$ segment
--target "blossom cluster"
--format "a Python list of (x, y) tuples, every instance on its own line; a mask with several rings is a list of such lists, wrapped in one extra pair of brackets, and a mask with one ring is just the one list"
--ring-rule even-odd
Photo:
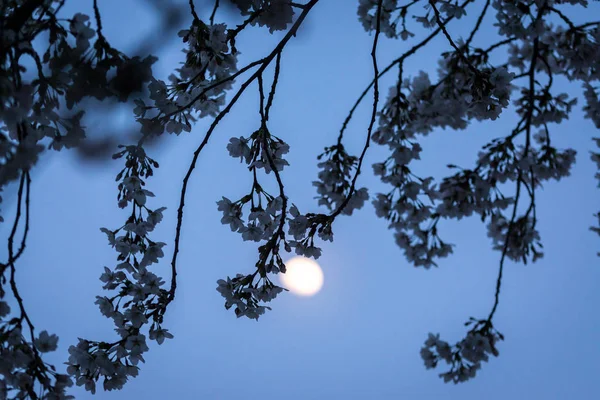
[[(232, 231), (240, 233), (244, 241), (251, 241), (258, 242), (269, 239), (273, 236), (279, 225), (281, 219), (282, 201), (281, 197), (273, 197), (265, 191), (258, 185), (254, 185), (251, 193), (234, 202), (225, 197), (217, 202), (218, 208), (222, 213), (221, 223), (229, 226)], [(251, 210), (246, 221), (244, 215), (243, 207), (249, 203)], [(263, 209), (263, 202), (265, 198), (267, 203)]]
[[(259, 256), (254, 274), (238, 274), (233, 278), (219, 279), (217, 290), (225, 299), (225, 308), (230, 309), (233, 305), (237, 317), (243, 316), (257, 320), (269, 307), (261, 305), (274, 299), (284, 289), (274, 284), (269, 278), (269, 274), (286, 273), (286, 268), (280, 253), (281, 245), (285, 251), (290, 252), (294, 249), (296, 254), (317, 259), (321, 254), (321, 249), (315, 245), (314, 237), (316, 233), (322, 240), (332, 241), (331, 219), (322, 214), (301, 214), (294, 204), (287, 211), (283, 209), (283, 201), (281, 197), (273, 197), (261, 188), (256, 191), (260, 185), (255, 182), (251, 193), (234, 202), (225, 197), (217, 202), (219, 211), (223, 214), (221, 222), (230, 226), (231, 230), (240, 232), (244, 241), (264, 242), (259, 248)], [(245, 205), (250, 205), (250, 213), (245, 220), (243, 210)], [(287, 239), (284, 230), (284, 223), (287, 222), (288, 233), (293, 239)], [(263, 209), (262, 202), (266, 202), (267, 206)]]
[[(388, 194), (378, 194), (373, 201), (377, 215), (390, 221), (390, 227), (396, 231), (396, 242), (405, 252), (406, 257), (417, 266), (431, 267), (436, 265), (435, 258), (444, 257), (452, 252), (451, 245), (443, 241), (437, 233), (437, 222), (440, 217), (458, 217), (470, 215), (478, 203), (497, 203), (497, 199), (489, 200), (480, 196), (489, 193), (494, 185), (484, 184), (485, 180), (464, 175), (446, 179), (437, 188), (433, 184), (433, 177), (422, 178), (414, 175), (408, 165), (414, 160), (419, 160), (422, 149), (416, 139), (418, 135), (426, 135), (437, 127), (459, 129), (464, 129), (470, 119), (495, 119), (508, 104), (512, 75), (503, 68), (489, 68), (473, 71), (468, 65), (463, 65), (460, 57), (447, 55), (440, 67), (441, 80), (433, 85), (427, 74), (422, 72), (411, 80), (407, 79), (391, 88), (387, 101), (379, 115), (379, 126), (373, 135), (373, 141), (390, 149), (391, 154), (386, 161), (372, 165), (375, 173), (383, 182), (394, 186)], [(437, 208), (427, 204), (438, 200), (442, 202)], [(472, 196), (481, 198), (473, 201)]]
[[(232, 231), (239, 231), (245, 240), (253, 240), (257, 242), (263, 239), (267, 239), (274, 234), (274, 226), (282, 224), (282, 218), (287, 216), (287, 210), (281, 210), (283, 206), (283, 200), (281, 196), (275, 197), (266, 192), (258, 182), (255, 174), (251, 193), (234, 202), (226, 198), (218, 202), (219, 210), (223, 212), (222, 224), (230, 224)], [(243, 137), (237, 138), (231, 138), (227, 146), (230, 156), (237, 158), (248, 165), (249, 170), (254, 172), (262, 168), (268, 175), (272, 170), (272, 165), (280, 172), (288, 162), (281, 157), (289, 151), (289, 146), (279, 138), (271, 134), (264, 126), (263, 127), (253, 133), (249, 139)], [(331, 220), (320, 214), (301, 214), (296, 206), (292, 206), (289, 210), (290, 215), (287, 219), (289, 231), (288, 232), (295, 239), (288, 242), (284, 239), (284, 243), (295, 248), (296, 254), (310, 256), (318, 258), (322, 251), (314, 245), (314, 234), (316, 233), (324, 240), (332, 241)], [(245, 224), (242, 220), (243, 213), (242, 209), (245, 204), (251, 204), (251, 212), (248, 218), (249, 224)], [(269, 202), (264, 213), (261, 203), (263, 196)], [(275, 217), (276, 213), (282, 211), (284, 217)]]
[[(314, 236), (318, 235), (322, 240), (332, 241), (333, 235), (331, 228), (332, 219), (322, 214), (301, 214), (295, 204), (287, 208), (287, 198), (282, 191), (279, 196), (270, 195), (260, 184), (257, 172), (263, 170), (266, 175), (273, 171), (279, 181), (279, 173), (289, 163), (282, 157), (289, 151), (289, 146), (279, 138), (270, 133), (264, 124), (248, 138), (243, 137), (231, 138), (227, 147), (231, 157), (240, 159), (253, 174), (253, 182), (250, 193), (235, 201), (224, 197), (217, 202), (218, 210), (222, 212), (221, 223), (228, 225), (232, 231), (240, 233), (244, 241), (264, 242), (259, 248), (259, 258), (256, 264), (256, 272), (247, 275), (237, 274), (235, 278), (219, 279), (217, 289), (226, 300), (225, 307), (228, 309), (235, 305), (235, 312), (238, 317), (245, 316), (252, 319), (258, 319), (269, 307), (261, 305), (273, 299), (284, 289), (273, 284), (269, 278), (268, 274), (285, 273), (285, 265), (280, 254), (280, 247), (290, 253), (294, 247), (295, 254), (317, 258), (321, 255), (321, 249), (315, 245)], [(249, 208), (248, 218), (244, 217), (244, 208)], [(285, 233), (285, 226), (290, 237), (289, 241)]]
[[(540, 236), (537, 230), (535, 194), (545, 181), (569, 177), (577, 153), (572, 149), (558, 149), (551, 144), (550, 125), (561, 123), (569, 117), (577, 101), (566, 93), (553, 93), (554, 76), (562, 75), (570, 81), (577, 80), (583, 82), (586, 103), (583, 108), (586, 117), (600, 127), (600, 105), (596, 89), (591, 82), (599, 80), (600, 44), (600, 25), (595, 22), (577, 26), (557, 8), (563, 3), (587, 5), (586, 1), (520, 1), (514, 2), (492, 1), (499, 35), (506, 37), (484, 49), (473, 47), (471, 41), (477, 30), (477, 25), (466, 40), (453, 40), (442, 19), (461, 18), (466, 9), (457, 2), (435, 1), (425, 2), (425, 16), (412, 16), (427, 29), (440, 28), (452, 50), (441, 55), (438, 71), (439, 79), (434, 83), (424, 71), (409, 79), (403, 79), (403, 60), (421, 47), (420, 43), (396, 60), (400, 70), (398, 83), (391, 88), (387, 101), (379, 113), (379, 126), (372, 136), (373, 141), (390, 149), (387, 160), (373, 164), (374, 173), (392, 190), (374, 195), (373, 204), (377, 215), (389, 221), (389, 227), (395, 231), (396, 242), (415, 266), (437, 266), (435, 259), (452, 253), (452, 246), (440, 238), (437, 228), (440, 219), (459, 219), (476, 214), (485, 222), (494, 248), (513, 261), (527, 263), (543, 256)], [(475, 167), (465, 168), (450, 164), (449, 168), (456, 172), (436, 182), (433, 177), (419, 177), (413, 173), (411, 163), (420, 159), (421, 147), (417, 139), (440, 128), (465, 129), (471, 121), (495, 120), (511, 104), (521, 120), (507, 136), (494, 139), (481, 149)], [(422, 352), (429, 368), (443, 358), (454, 368), (442, 377), (447, 381), (461, 382), (473, 376), (485, 354), (495, 353), (496, 336), (491, 330), (491, 318), (477, 334), (488, 338), (479, 344), (484, 350), (478, 359), (468, 352), (462, 357), (472, 362), (468, 365), (460, 365), (460, 353), (482, 339), (472, 331), (453, 356), (447, 344), (432, 336)], [(405, 40), (413, 36), (405, 26), (407, 10), (396, 1), (382, 1), (381, 33)], [(375, 30), (377, 0), (359, 0), (359, 19), (367, 31)], [(507, 47), (508, 63), (491, 64), (490, 52)], [(598, 153), (592, 153), (592, 159), (600, 164)], [(524, 200), (526, 212), (517, 213)], [(556, 16), (560, 23), (549, 22), (551, 16)], [(402, 31), (396, 23), (402, 19)], [(510, 206), (513, 213), (505, 213)], [(480, 18), (486, 14), (486, 5)], [(410, 7), (419, 2), (409, 2)], [(391, 15), (398, 13), (395, 21)]]
[(268, 27), (271, 33), (276, 31), (285, 30), (294, 17), (294, 10), (290, 0), (231, 0), (238, 8), (243, 16), (250, 16), (250, 23)]
[[(2, 90), (0, 101), (0, 188), (34, 166), (45, 146), (55, 150), (76, 147), (86, 136), (86, 127), (81, 123), (85, 112), (76, 108), (82, 101), (92, 98), (100, 100), (112, 98), (125, 103), (133, 94), (141, 92), (145, 83), (151, 79), (151, 66), (157, 59), (151, 55), (144, 58), (128, 56), (110, 46), (102, 34), (93, 29), (88, 16), (80, 13), (66, 19), (57, 19), (53, 13), (62, 6), (60, 1), (45, 1), (45, 11), (36, 20), (30, 19), (14, 28), (10, 23), (3, 27), (0, 57), (0, 86)], [(38, 52), (41, 46), (33, 44), (43, 32), (49, 33), (46, 50)], [(20, 63), (16, 61), (23, 55), (31, 56), (35, 63)], [(7, 54), (15, 52), (11, 61)], [(30, 68), (34, 73), (27, 73)]]
[[(0, 361), (0, 399), (15, 398), (32, 398), (66, 400), (74, 398), (65, 392), (73, 383), (69, 376), (57, 372), (48, 364), (42, 360), (42, 354), (57, 350), (58, 339), (57, 335), (50, 334), (46, 331), (41, 331), (37, 337), (33, 337), (33, 330), (31, 330), (32, 340), (27, 340), (24, 335), (28, 329), (27, 322), (23, 316), (10, 318), (11, 309), (6, 301), (0, 300)], [(36, 398), (38, 393), (44, 394)]]
[[(422, 178), (414, 175), (409, 167), (411, 162), (420, 158), (421, 147), (416, 141), (417, 135), (425, 135), (437, 128), (465, 129), (470, 120), (496, 119), (502, 110), (508, 106), (516, 73), (509, 71), (506, 66), (494, 67), (488, 63), (488, 51), (477, 49), (472, 52), (466, 43), (458, 40), (453, 43), (456, 47), (454, 52), (444, 53), (438, 71), (441, 79), (433, 84), (426, 73), (420, 72), (416, 77), (400, 81), (390, 91), (387, 102), (379, 114), (379, 127), (373, 135), (374, 142), (389, 147), (391, 154), (388, 159), (373, 166), (376, 175), (394, 188), (389, 193), (376, 195), (373, 201), (377, 215), (390, 220), (390, 228), (396, 230), (397, 242), (413, 264), (427, 266), (435, 265), (434, 258), (442, 257), (451, 252), (451, 247), (440, 239), (435, 229), (439, 218), (462, 218), (478, 213), (484, 221), (489, 217), (488, 230), (497, 250), (507, 251), (510, 259), (526, 261), (531, 254), (534, 260), (542, 255), (531, 206), (527, 214), (510, 223), (502, 213), (515, 199), (502, 193), (502, 185), (508, 181), (525, 184), (531, 197), (542, 181), (567, 177), (575, 160), (575, 151), (571, 149), (559, 150), (550, 145), (548, 124), (561, 122), (567, 118), (576, 102), (563, 93), (553, 96), (550, 84), (536, 88), (522, 87), (520, 96), (513, 102), (522, 121), (508, 137), (495, 139), (483, 148), (475, 168), (467, 169), (448, 165), (459, 172), (445, 178), (436, 186), (432, 177)], [(594, 77), (595, 71), (588, 63), (570, 67), (562, 61), (566, 56), (562, 49), (570, 46), (559, 41), (566, 33), (555, 40), (539, 40), (538, 50), (554, 51), (564, 73), (571, 79), (583, 76)], [(529, 73), (533, 49), (527, 40), (510, 44), (510, 65), (522, 73)], [(595, 93), (588, 85), (586, 94), (588, 118), (593, 116)], [(532, 128), (544, 129), (526, 140), (527, 144), (517, 144), (514, 139), (525, 132), (528, 137)], [(503, 5), (498, 12), (503, 16), (509, 15), (510, 5)], [(527, 39), (533, 28), (528, 25), (521, 34)], [(579, 29), (570, 29), (578, 32), (589, 40), (590, 34)], [(508, 24), (507, 20), (500, 18), (499, 24)], [(595, 37), (595, 27), (591, 27), (591, 37)], [(519, 19), (510, 17), (511, 24)], [(553, 32), (549, 24), (546, 32)]]
[[(419, 2), (418, 1), (408, 2), (404, 5), (399, 4), (399, 0), (383, 0), (381, 10), (379, 22), (380, 28), (380, 32), (391, 38), (400, 38), (405, 41), (416, 35), (407, 28), (407, 17), (409, 14), (409, 8)], [(372, 32), (376, 30), (377, 22), (376, 13), (379, 2), (378, 0), (359, 0), (359, 4), (357, 13), (359, 20), (367, 32)], [(458, 5), (456, 1), (448, 0), (435, 1), (440, 12), (447, 18), (455, 18), (459, 19), (467, 13), (462, 6)], [(425, 2), (425, 15), (412, 15), (413, 19), (425, 28), (430, 28), (434, 26), (436, 18), (429, 5)]]
[(487, 362), (492, 355), (497, 357), (499, 353), (495, 345), (505, 337), (494, 328), (490, 321), (486, 320), (476, 320), (472, 318), (465, 325), (475, 324), (473, 327), (461, 341), (452, 346), (447, 342), (441, 340), (439, 334), (434, 335), (430, 333), (420, 352), (421, 357), (427, 369), (431, 369), (436, 368), (441, 361), (451, 366), (451, 369), (439, 375), (445, 382), (451, 382), (456, 383), (464, 382), (475, 377), (483, 362)]
[[(349, 195), (352, 187), (351, 180), (357, 168), (358, 162), (358, 157), (347, 154), (342, 144), (326, 147), (324, 153), (318, 156), (319, 161), (326, 156), (325, 161), (318, 162), (318, 166), (321, 170), (318, 174), (318, 180), (313, 182), (313, 186), (317, 187), (318, 199), (318, 204), (326, 206), (331, 211), (337, 210), (346, 200)], [(344, 207), (341, 211), (342, 214), (351, 215), (355, 210), (360, 209), (368, 198), (368, 190), (364, 187), (354, 191)]]
[(241, 136), (238, 138), (230, 138), (227, 148), (230, 156), (234, 158), (239, 158), (241, 162), (245, 163), (251, 171), (259, 169), (263, 169), (265, 173), (269, 174), (273, 169), (271, 165), (270, 158), (277, 171), (283, 171), (284, 167), (290, 164), (282, 157), (289, 152), (289, 145), (276, 136), (271, 134), (266, 128), (263, 127), (256, 131), (248, 138)]
[(148, 87), (151, 103), (147, 104), (143, 99), (137, 99), (134, 112), (142, 128), (142, 133), (146, 135), (158, 135), (164, 132), (179, 134), (183, 131), (189, 132), (197, 117), (201, 118), (209, 116), (215, 117), (225, 102), (225, 93), (233, 84), (232, 76), (237, 70), (237, 51), (231, 43), (233, 39), (225, 24), (205, 24), (201, 19), (194, 19), (190, 29), (180, 31), (179, 35), (187, 46), (184, 50), (186, 57), (182, 66), (169, 76), (169, 83), (153, 78)]
[[(267, 278), (258, 279), (258, 282), (254, 282), (254, 275), (246, 275), (238, 274), (232, 279), (228, 277), (226, 280), (221, 279), (217, 281), (218, 286), (217, 291), (226, 299), (225, 308), (229, 309), (235, 305), (235, 313), (238, 318), (244, 316), (248, 318), (257, 320), (270, 307), (261, 305), (261, 303), (269, 302), (285, 289), (274, 284)], [(281, 261), (281, 271), (286, 269)]]
[(333, 241), (333, 235), (332, 228), (333, 218), (329, 215), (309, 213), (302, 215), (294, 205), (290, 209), (289, 229), (288, 232), (294, 239), (289, 242), (290, 246), (294, 248), (297, 255), (312, 257), (316, 259), (321, 256), (321, 249), (315, 245), (315, 233), (322, 241)]
[(166, 243), (151, 240), (149, 235), (162, 220), (164, 207), (152, 210), (147, 205), (147, 197), (154, 197), (153, 193), (144, 188), (146, 178), (152, 176), (154, 168), (158, 168), (158, 163), (147, 155), (143, 148), (138, 145), (119, 146), (123, 149), (114, 155), (114, 159), (125, 158), (125, 168), (116, 176), (119, 183), (118, 203), (120, 208), (131, 207), (131, 213), (124, 225), (114, 230), (100, 228), (107, 235), (109, 243), (118, 253), (117, 259), (118, 263), (113, 269), (104, 266), (104, 271), (100, 277), (104, 289), (113, 292), (112, 296), (96, 296), (96, 302), (103, 316), (111, 319), (120, 338), (111, 343), (79, 339), (78, 345), (69, 347), (68, 373), (75, 377), (76, 384), (93, 393), (96, 389), (96, 382), (103, 377), (103, 390), (113, 390), (122, 388), (129, 378), (137, 376), (139, 361), (144, 362), (143, 354), (149, 350), (146, 340), (145, 327), (150, 324), (148, 331), (149, 339), (162, 344), (166, 338), (173, 338), (172, 334), (162, 326), (163, 318), (169, 299), (169, 291), (162, 288), (164, 280), (148, 269), (165, 255), (162, 249)]
[[(253, 181), (250, 193), (235, 201), (224, 197), (217, 202), (218, 210), (222, 212), (221, 223), (228, 225), (232, 231), (240, 233), (244, 241), (264, 242), (259, 248), (259, 259), (256, 264), (256, 272), (246, 275), (238, 274), (233, 278), (218, 280), (217, 291), (226, 299), (225, 306), (227, 310), (233, 307), (237, 317), (243, 316), (257, 320), (269, 307), (261, 304), (269, 302), (284, 290), (269, 279), (269, 275), (285, 271), (285, 265), (279, 253), (281, 244), (290, 249), (283, 230), (287, 213), (287, 197), (270, 195), (261, 185), (257, 172), (261, 170), (266, 174), (274, 173), (277, 177), (288, 163), (283, 157), (289, 150), (289, 146), (276, 136), (271, 134), (264, 124), (249, 137), (231, 138), (227, 147), (230, 157), (239, 158), (252, 173)], [(244, 208), (249, 208), (248, 218), (244, 218)]]
[[(152, 64), (156, 61), (155, 57), (129, 57), (111, 46), (101, 32), (100, 17), (96, 16), (96, 30), (92, 26), (90, 17), (79, 12), (68, 18), (57, 18), (56, 14), (65, 1), (51, 0), (32, 2), (13, 0), (4, 3), (2, 9), (2, 31), (0, 35), (0, 167), (0, 192), (4, 186), (17, 179), (30, 181), (29, 171), (36, 165), (44, 149), (61, 150), (76, 147), (86, 138), (83, 105), (91, 99), (125, 102), (133, 95), (142, 92), (144, 84), (150, 80)], [(25, 246), (29, 216), (29, 202), (27, 193), (25, 204), (25, 234), (18, 254), (10, 254), (7, 264), (1, 264), (0, 272), (0, 398), (63, 399), (73, 398), (65, 392), (72, 382), (68, 375), (57, 372), (55, 367), (42, 360), (42, 355), (57, 348), (58, 337), (43, 330), (37, 334), (24, 306), (14, 275), (15, 264)], [(11, 316), (4, 287), (8, 280), (4, 273), (10, 269), (10, 290), (18, 306)], [(21, 214), (17, 212), (13, 232), (23, 229)], [(14, 234), (9, 237), (9, 250), (11, 245)], [(19, 190), (17, 202), (23, 201)]]

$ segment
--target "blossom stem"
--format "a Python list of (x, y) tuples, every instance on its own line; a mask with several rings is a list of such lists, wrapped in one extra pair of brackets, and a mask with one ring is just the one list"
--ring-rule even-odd
[[(210, 17), (209, 20), (211, 25), (215, 24), (214, 23), (214, 20), (217, 10), (219, 7), (219, 0), (215, 0), (214, 6)], [(192, 0), (189, 1), (192, 2)]]
[(317, 4), (319, 0), (311, 0), (306, 6), (294, 24), (280, 42), (268, 56), (250, 65), (260, 65), (260, 68), (248, 79), (244, 82), (225, 108), (214, 119), (201, 143), (194, 153), (192, 160), (183, 181), (178, 210), (176, 230), (173, 255), (171, 265), (172, 274), (171, 285), (165, 306), (174, 299), (177, 285), (176, 277), (177, 273), (176, 265), (179, 248), (183, 218), (183, 212), (188, 183), (191, 175), (195, 168), (199, 156), (202, 151), (208, 142), (217, 125), (232, 108), (251, 83), (260, 76), (270, 63), (284, 48), (287, 43), (296, 33), (299, 27), (303, 22), (313, 6)]
[(335, 219), (343, 210), (346, 206), (354, 193), (356, 182), (361, 171), (362, 164), (367, 150), (370, 144), (373, 128), (376, 120), (377, 112), (377, 108), (379, 100), (379, 72), (376, 53), (380, 34), (381, 32), (381, 18), (382, 0), (379, 0), (378, 3), (376, 15), (376, 28), (371, 53), (374, 75), (374, 97), (370, 122), (369, 124), (366, 141), (361, 154), (359, 158), (355, 174), (352, 181), (348, 194), (344, 200), (340, 205), (330, 216), (331, 220)]
[[(500, 261), (499, 270), (497, 280), (493, 307), (487, 319), (490, 323), (496, 311), (499, 302), (499, 298), (503, 273), (504, 263), (507, 254), (510, 238), (514, 227), (521, 189), (522, 181), (522, 170), (518, 171), (516, 193), (511, 217), (507, 231)], [(527, 114), (525, 123), (525, 127), (527, 136), (526, 141), (526, 147), (524, 153), (525, 158), (528, 154), (530, 142), (531, 124), (534, 110), (535, 92), (535, 73), (536, 63), (538, 56), (538, 49), (539, 41), (537, 37), (533, 40), (532, 57), (529, 72), (529, 90), (528, 97), (529, 97)], [(539, 19), (543, 13), (545, 7), (541, 6), (539, 11), (537, 19)], [(534, 202), (534, 195), (530, 197)]]
[(472, 41), (473, 40), (476, 33), (479, 29), (485, 16), (487, 12), (487, 10), (490, 4), (490, 0), (487, 0), (485, 5), (477, 20), (476, 24), (470, 35), (465, 43), (465, 47), (468, 51), (469, 46)]

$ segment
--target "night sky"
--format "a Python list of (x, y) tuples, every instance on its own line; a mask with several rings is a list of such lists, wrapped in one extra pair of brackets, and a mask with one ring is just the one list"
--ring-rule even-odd
[[(433, 270), (415, 269), (404, 258), (384, 220), (378, 219), (370, 203), (350, 217), (340, 216), (333, 226), (335, 242), (324, 244), (320, 263), (326, 277), (322, 291), (313, 297), (301, 297), (288, 293), (279, 296), (259, 321), (236, 318), (215, 289), (218, 278), (252, 272), (258, 254), (256, 243), (242, 242), (240, 235), (221, 225), (216, 203), (223, 195), (234, 200), (247, 193), (253, 180), (244, 165), (226, 154), (229, 137), (248, 136), (260, 126), (257, 86), (252, 86), (218, 127), (204, 152), (190, 181), (182, 234), (178, 291), (163, 324), (176, 336), (160, 346), (151, 341), (138, 377), (130, 381), (121, 392), (98, 392), (97, 399), (421, 399), (600, 399), (597, 360), (600, 356), (600, 300), (599, 237), (589, 230), (600, 205), (594, 165), (590, 159), (591, 139), (600, 135), (581, 111), (582, 99), (568, 122), (552, 127), (552, 141), (560, 148), (571, 146), (579, 152), (571, 177), (560, 182), (548, 182), (538, 196), (538, 220), (546, 257), (531, 265), (507, 263), (495, 326), (507, 339), (499, 344), (500, 356), (484, 364), (476, 379), (460, 385), (446, 384), (436, 375), (446, 369), (426, 370), (418, 352), (430, 331), (453, 343), (465, 336), (468, 317), (486, 318), (492, 305), (500, 253), (491, 249), (491, 242), (477, 217), (442, 223), (442, 235), (456, 245), (453, 254)], [(68, 347), (80, 337), (107, 341), (116, 338), (111, 320), (103, 318), (93, 300), (102, 293), (99, 277), (105, 265), (112, 266), (117, 258), (99, 227), (120, 227), (129, 212), (117, 208), (115, 174), (122, 169), (122, 160), (85, 163), (72, 152), (47, 153), (33, 170), (31, 228), (26, 251), (16, 265), (26, 305), (38, 331), (45, 329), (60, 336), (59, 349), (46, 358), (63, 369)], [(373, 37), (366, 33), (356, 18), (357, 1), (328, 0), (316, 5), (299, 31), (283, 52), (280, 81), (270, 120), (270, 130), (291, 145), (283, 178), (288, 196), (304, 212), (325, 211), (317, 207), (312, 181), (317, 177), (316, 156), (334, 142), (347, 112), (373, 76), (370, 55)], [(176, 213), (183, 175), (210, 122), (206, 118), (178, 137), (165, 136), (146, 151), (162, 165), (147, 185), (157, 195), (147, 204), (152, 208), (166, 206), (165, 219), (150, 238), (167, 243), (165, 259), (154, 269), (168, 281)], [(437, 130), (420, 142), (424, 150), (415, 170), (422, 175), (443, 176), (449, 163), (473, 167), (478, 149), (490, 140), (509, 133), (517, 119), (509, 109), (497, 120), (472, 125), (465, 131)], [(141, 0), (101, 0), (105, 35), (115, 47), (128, 51), (142, 37), (161, 38), (158, 15)], [(237, 43), (240, 66), (268, 54), (281, 36), (256, 27), (242, 34)], [(446, 41), (439, 37), (423, 52), (406, 62), (405, 75), (415, 75), (420, 70), (435, 74), (439, 52), (450, 50)], [(358, 154), (364, 142), (373, 101), (370, 94), (348, 128), (346, 146), (351, 153)], [(115, 118), (92, 113), (87, 120), (89, 127), (117, 135), (135, 125), (132, 111), (126, 110)], [(175, 34), (159, 52), (154, 74), (164, 80), (182, 59), (181, 44)], [(368, 186), (372, 195), (386, 189), (371, 172), (371, 164), (385, 159), (387, 150), (372, 144), (358, 186)], [(382, 67), (416, 43), (382, 38), (379, 53)], [(7, 190), (0, 233), (5, 237), (14, 214), (15, 184)], [(484, 1), (476, 1), (467, 19), (450, 25), (452, 35), (464, 34)], [(484, 45), (496, 36), (492, 11), (475, 43)], [(575, 21), (588, 21), (590, 15), (600, 15), (600, 2), (583, 12), (566, 8)], [(64, 16), (76, 11), (91, 12), (91, 2), (68, 1)], [(580, 96), (580, 86), (558, 80), (556, 89)], [(383, 97), (394, 83), (395, 71), (380, 82)], [(80, 387), (72, 391), (79, 398), (91, 398)], [(206, 18), (211, 10), (198, 3), (199, 13)], [(229, 18), (223, 11), (216, 18)], [(274, 181), (265, 186), (276, 189)]]

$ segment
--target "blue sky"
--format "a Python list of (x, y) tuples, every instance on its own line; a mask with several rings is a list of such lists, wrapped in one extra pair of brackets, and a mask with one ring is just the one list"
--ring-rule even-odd
[[(160, 346), (153, 342), (139, 376), (127, 384), (121, 392), (97, 393), (97, 399), (225, 399), (399, 399), (600, 399), (600, 383), (596, 374), (600, 332), (598, 236), (588, 230), (600, 200), (589, 151), (598, 130), (575, 109), (570, 120), (552, 129), (554, 144), (576, 148), (579, 157), (569, 180), (548, 183), (537, 198), (539, 224), (546, 256), (534, 265), (507, 264), (495, 325), (507, 338), (499, 346), (500, 356), (485, 364), (475, 380), (456, 386), (443, 383), (434, 371), (426, 371), (418, 352), (430, 331), (453, 343), (465, 335), (464, 323), (470, 316), (485, 317), (492, 306), (499, 254), (492, 251), (485, 227), (475, 218), (442, 224), (446, 238), (456, 245), (455, 253), (433, 270), (416, 269), (405, 261), (384, 221), (376, 218), (370, 203), (352, 217), (339, 217), (334, 226), (334, 242), (323, 246), (323, 255), (318, 261), (325, 273), (325, 286), (316, 296), (308, 298), (285, 293), (273, 302), (273, 310), (256, 321), (235, 318), (215, 289), (217, 279), (252, 270), (258, 250), (221, 223), (215, 202), (223, 196), (239, 199), (251, 186), (251, 177), (243, 166), (227, 155), (226, 144), (231, 136), (247, 136), (259, 127), (256, 87), (251, 87), (215, 132), (190, 181), (179, 264), (179, 289), (164, 323), (176, 337)], [(99, 278), (104, 266), (114, 264), (115, 254), (98, 228), (120, 226), (128, 213), (117, 208), (114, 176), (122, 168), (119, 160), (84, 165), (74, 154), (47, 154), (33, 172), (31, 228), (27, 250), (18, 263), (18, 279), (28, 309), (37, 327), (59, 335), (59, 350), (48, 359), (60, 365), (67, 357), (67, 348), (80, 337), (110, 340), (114, 335), (111, 321), (101, 316), (93, 300), (102, 290)], [(333, 144), (345, 115), (372, 76), (370, 54), (372, 39), (356, 19), (357, 1), (321, 1), (283, 53), (280, 83), (271, 115), (271, 132), (290, 143), (289, 166), (283, 175), (288, 195), (303, 212), (318, 211), (311, 183), (317, 176), (316, 157), (325, 146)], [(163, 224), (151, 237), (168, 243), (166, 260), (157, 269), (166, 279), (182, 177), (209, 124), (203, 119), (190, 133), (166, 138), (147, 152), (162, 165), (147, 185), (157, 196), (149, 204), (168, 207)], [(438, 131), (421, 141), (424, 151), (416, 171), (440, 177), (448, 163), (471, 166), (479, 146), (511, 130), (516, 117), (508, 112), (497, 121), (473, 125), (464, 132)], [(105, 35), (117, 48), (132, 49), (140, 36), (159, 35), (157, 15), (140, 0), (101, 0)], [(278, 39), (263, 29), (251, 29), (238, 40), (241, 65), (269, 52)], [(369, 119), (371, 99), (367, 99), (348, 129), (346, 146), (356, 155), (363, 144)], [(437, 54), (449, 48), (441, 38), (405, 65), (405, 73), (413, 75), (422, 70), (435, 72)], [(156, 74), (163, 79), (181, 61), (180, 45), (176, 37), (159, 53)], [(385, 150), (372, 145), (359, 181), (373, 193), (384, 188), (371, 173), (370, 165), (385, 158)], [(90, 116), (88, 126), (120, 132), (134, 119), (128, 110), (119, 117)], [(381, 66), (408, 49), (412, 44), (382, 39), (379, 52)], [(479, 44), (485, 42), (496, 33), (490, 17), (485, 21)], [(66, 13), (81, 10), (89, 14), (91, 4), (70, 1)], [(597, 2), (586, 12), (571, 13), (578, 22), (600, 10)], [(9, 222), (12, 218), (11, 188), (2, 211)], [(452, 24), (451, 33), (459, 35), (469, 24)], [(581, 93), (579, 87), (559, 82), (570, 93)], [(92, 397), (77, 387), (73, 392), (80, 398)], [(383, 95), (394, 81), (382, 80)], [(198, 3), (199, 13), (205, 17), (211, 12)], [(8, 236), (8, 224), (2, 224), (0, 234)], [(484, 5), (478, 0), (470, 14)]]

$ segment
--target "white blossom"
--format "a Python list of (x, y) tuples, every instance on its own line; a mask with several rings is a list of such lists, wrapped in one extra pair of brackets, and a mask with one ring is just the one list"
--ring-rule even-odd
[(149, 338), (152, 340), (156, 340), (159, 345), (163, 343), (165, 339), (170, 339), (174, 337), (168, 330), (160, 328), (156, 329), (151, 329), (150, 332)]
[(37, 349), (42, 353), (54, 351), (57, 349), (58, 336), (54, 334), (49, 334), (45, 330), (40, 333), (38, 337), (34, 342)]

